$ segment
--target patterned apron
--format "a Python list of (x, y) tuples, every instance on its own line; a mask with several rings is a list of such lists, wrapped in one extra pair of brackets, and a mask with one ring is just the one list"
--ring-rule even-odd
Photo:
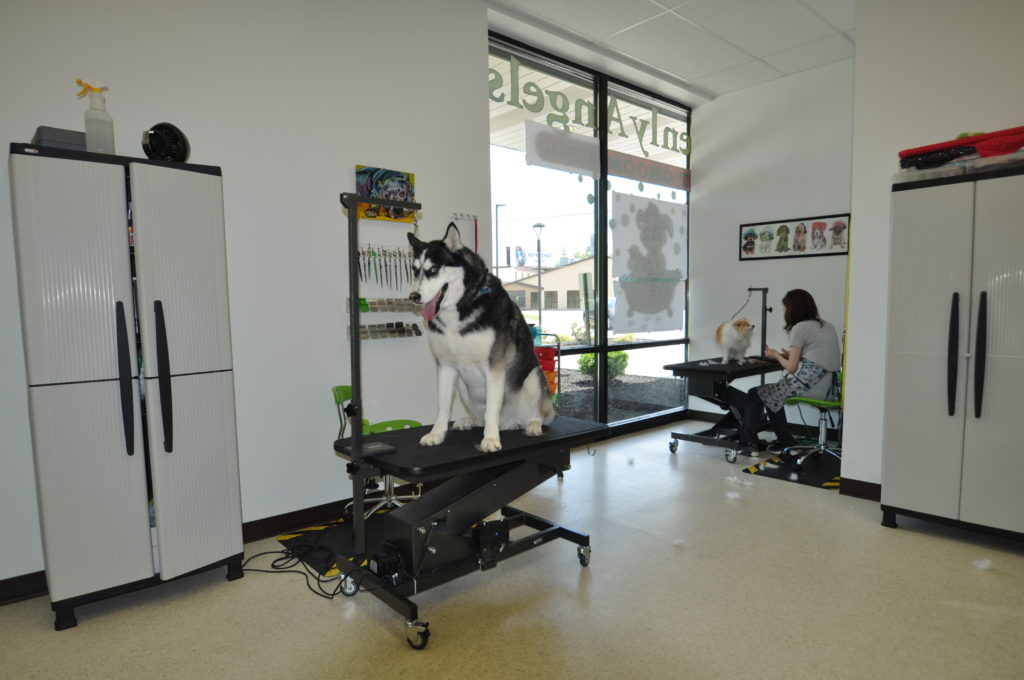
[[(817, 394), (821, 391), (815, 389), (829, 373), (817, 363), (801, 358), (795, 373), (788, 373), (778, 382), (756, 388), (758, 396), (770, 411), (775, 412), (784, 406), (786, 399), (795, 396), (806, 396), (813, 391)], [(827, 398), (827, 389), (826, 393), (814, 398)]]

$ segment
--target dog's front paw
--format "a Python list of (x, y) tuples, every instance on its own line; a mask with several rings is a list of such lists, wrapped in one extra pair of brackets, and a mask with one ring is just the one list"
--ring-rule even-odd
[(531, 420), (527, 425), (524, 430), (524, 435), (532, 437), (540, 436), (543, 431), (542, 423), (537, 420)]
[(492, 452), (500, 450), (502, 446), (499, 438), (495, 437), (485, 437), (480, 443), (479, 448), (483, 453)]
[(445, 433), (443, 432), (438, 433), (433, 431), (420, 438), (420, 446), (435, 446), (441, 444), (445, 438)]
[(476, 422), (474, 418), (470, 417), (466, 417), (453, 422), (453, 429), (462, 431), (471, 429), (476, 426)]

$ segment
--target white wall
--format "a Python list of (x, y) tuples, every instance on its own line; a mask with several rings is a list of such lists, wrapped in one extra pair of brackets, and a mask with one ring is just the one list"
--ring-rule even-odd
[[(738, 261), (739, 224), (841, 213), (850, 210), (850, 174), (853, 78), (853, 61), (848, 60), (819, 69), (794, 75), (724, 96), (694, 110), (693, 123), (690, 264), (690, 359), (700, 359), (719, 355), (714, 342), (714, 329), (740, 309), (747, 297), (747, 287), (769, 287), (768, 304), (774, 311), (768, 317), (767, 343), (773, 347), (786, 346), (781, 299), (790, 288), (805, 288), (815, 297), (821, 317), (832, 322), (840, 332), (844, 326), (847, 256), (810, 257), (767, 261)], [(741, 315), (760, 325), (761, 293), (754, 293)], [(691, 408), (718, 412), (718, 407), (701, 400), (691, 400)], [(759, 383), (757, 378), (735, 383), (742, 389)], [(761, 332), (758, 327), (752, 351), (756, 351)], [(799, 424), (799, 415), (791, 409), (790, 420)], [(856, 214), (850, 231), (855, 234), (858, 228)], [(809, 424), (816, 424), (816, 414), (808, 414)]]
[[(489, 252), (489, 183), (485, 7), (474, 0), (364, 2), (312, 0), (283, 3), (264, 0), (182, 1), (169, 5), (151, 0), (98, 0), (83, 4), (40, 0), (30, 3), (4, 3), (0, 43), (0, 142), (29, 142), (37, 125), (82, 130), (85, 103), (75, 99), (75, 78), (97, 79), (109, 84), (108, 107), (114, 119), (117, 152), (141, 157), (141, 131), (164, 120), (179, 126), (193, 143), (191, 161), (223, 168), (243, 509), (246, 522), (344, 498), (351, 491), (343, 463), (331, 450), (338, 423), (329, 386), (348, 381), (346, 222), (338, 193), (354, 190), (354, 165), (361, 163), (415, 172), (417, 199), (424, 205), (421, 235), (440, 235), (452, 210), (481, 216), (481, 251)], [(7, 163), (0, 171), (0, 488), (0, 580), (43, 569), (38, 529), (10, 213)], [(389, 349), (382, 342), (366, 348), (366, 406), (375, 421), (393, 417), (433, 418), (434, 388), (410, 390), (407, 385), (432, 385), (434, 368), (425, 342), (400, 341)], [(405, 226), (364, 226), (367, 240), (404, 242)]]
[(888, 293), (891, 176), (898, 168), (898, 151), (951, 139), (963, 131), (991, 131), (1024, 125), (1024, 44), (1019, 35), (1024, 22), (1024, 3), (1019, 0), (979, 0), (969, 3), (952, 0), (857, 0), (852, 202), (854, 243), (851, 265), (843, 476), (874, 483), (881, 482), (883, 362), (887, 324), (885, 299)]

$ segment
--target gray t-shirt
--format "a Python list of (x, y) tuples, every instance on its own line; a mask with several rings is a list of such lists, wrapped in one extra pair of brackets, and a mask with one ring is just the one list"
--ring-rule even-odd
[(807, 320), (795, 324), (790, 332), (790, 345), (801, 349), (801, 358), (805, 358), (819, 365), (827, 371), (834, 372), (839, 371), (841, 367), (841, 361), (838, 337), (835, 327), (827, 321), (823, 321), (821, 326), (817, 320)]

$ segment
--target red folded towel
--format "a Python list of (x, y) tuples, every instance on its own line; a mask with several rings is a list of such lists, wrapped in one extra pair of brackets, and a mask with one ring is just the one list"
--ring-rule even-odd
[(964, 146), (974, 147), (981, 157), (990, 157), (1015, 152), (1024, 147), (1024, 126), (980, 134), (930, 145), (899, 151), (899, 158), (904, 158)]

